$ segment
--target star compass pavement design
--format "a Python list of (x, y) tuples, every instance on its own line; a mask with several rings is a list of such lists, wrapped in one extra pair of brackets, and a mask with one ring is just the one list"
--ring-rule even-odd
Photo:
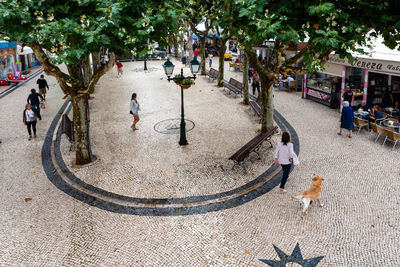
[(297, 243), (291, 255), (290, 256), (288, 255), (284, 252), (274, 245), (273, 245), (275, 250), (279, 256), (280, 260), (270, 260), (260, 259), (260, 261), (270, 266), (277, 267), (285, 267), (287, 263), (296, 263), (304, 267), (312, 267), (317, 266), (317, 264), (321, 261), (324, 256), (317, 257), (309, 259), (303, 259), (300, 248), (298, 243)]

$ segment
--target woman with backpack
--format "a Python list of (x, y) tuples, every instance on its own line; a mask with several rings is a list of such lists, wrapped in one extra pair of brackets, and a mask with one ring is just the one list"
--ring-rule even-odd
[(134, 119), (133, 123), (131, 126), (131, 127), (134, 131), (139, 129), (135, 127), (137, 123), (140, 119), (138, 113), (140, 110), (140, 106), (136, 99), (137, 98), (137, 94), (135, 93), (133, 93), (131, 98), (130, 107), (130, 114), (132, 114)]

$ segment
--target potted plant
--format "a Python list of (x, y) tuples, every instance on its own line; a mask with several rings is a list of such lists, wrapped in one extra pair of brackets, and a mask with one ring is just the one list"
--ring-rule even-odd
[[(182, 77), (182, 75), (180, 74), (178, 74), (173, 77), (177, 79), (178, 79)], [(180, 80), (175, 80), (175, 82), (178, 86), (180, 84)]]
[(195, 84), (196, 83), (192, 80), (188, 78), (185, 79), (181, 81), (181, 85), (184, 89), (188, 89), (190, 86)]

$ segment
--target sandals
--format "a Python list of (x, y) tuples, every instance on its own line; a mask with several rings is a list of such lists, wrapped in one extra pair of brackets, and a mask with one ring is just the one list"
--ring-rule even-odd
[(341, 136), (343, 134), (340, 133), (336, 133)]

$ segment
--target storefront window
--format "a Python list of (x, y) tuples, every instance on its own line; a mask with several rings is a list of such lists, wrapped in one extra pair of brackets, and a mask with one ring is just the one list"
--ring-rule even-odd
[(391, 87), (392, 91), (398, 92), (399, 90), (400, 92), (400, 77), (398, 76), (392, 76), (391, 86), (392, 88)]
[(360, 68), (350, 67), (346, 67), (346, 84), (348, 84), (352, 90), (362, 90), (364, 83), (364, 70)]
[(310, 78), (307, 79), (307, 87), (321, 91), (331, 94), (336, 92), (340, 90), (340, 78), (338, 77), (323, 73), (313, 73)]

